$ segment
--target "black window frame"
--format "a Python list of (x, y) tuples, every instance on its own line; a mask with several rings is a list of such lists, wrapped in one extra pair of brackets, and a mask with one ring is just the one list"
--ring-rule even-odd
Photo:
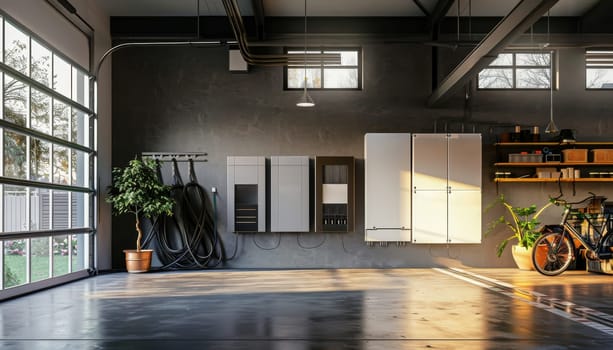
[[(495, 66), (489, 65), (481, 70), (490, 69), (511, 69), (513, 78), (513, 86), (508, 88), (485, 88), (479, 86), (479, 75), (481, 71), (476, 75), (476, 89), (482, 91), (537, 91), (550, 90), (552, 85), (554, 90), (558, 89), (559, 82), (557, 78), (558, 74), (558, 55), (556, 50), (509, 50), (500, 52), (500, 54), (512, 54), (512, 65), (497, 65)], [(528, 87), (530, 88), (517, 87), (517, 69), (537, 69), (549, 67), (551, 71), (550, 86), (544, 87)], [(524, 65), (518, 66), (516, 56), (518, 54), (550, 54), (550, 66), (530, 66)]]
[[(332, 66), (326, 66), (322, 63), (318, 66), (321, 70), (321, 79), (322, 87), (316, 88), (309, 87), (308, 90), (313, 91), (361, 91), (363, 87), (363, 52), (361, 47), (328, 47), (318, 46), (316, 47), (307, 47), (307, 52), (319, 51), (320, 53), (333, 51), (331, 52), (344, 51), (357, 52), (358, 63), (357, 66), (340, 66), (336, 65)], [(358, 85), (356, 88), (326, 88), (324, 85), (325, 70), (329, 69), (357, 69), (358, 75), (357, 79)], [(288, 88), (288, 67), (287, 65), (283, 67), (283, 90), (288, 91), (298, 91), (304, 88)], [(284, 47), (284, 53), (287, 54), (292, 51), (299, 51), (303, 52), (305, 51), (304, 47)], [(293, 65), (290, 67), (295, 68), (304, 69), (305, 65)], [(310, 65), (306, 67), (310, 69), (317, 67), (313, 65)]]
[[(597, 88), (587, 86), (587, 73), (588, 69), (602, 69), (613, 70), (613, 65), (609, 66), (604, 65), (590, 64), (588, 63), (589, 57), (589, 52), (596, 52), (600, 51), (607, 52), (613, 52), (613, 47), (608, 48), (586, 48), (584, 56), (584, 66), (585, 80), (584, 78), (585, 85), (585, 89), (589, 91), (602, 91), (613, 90), (613, 82), (611, 87)], [(604, 63), (609, 64), (613, 64), (613, 57)]]

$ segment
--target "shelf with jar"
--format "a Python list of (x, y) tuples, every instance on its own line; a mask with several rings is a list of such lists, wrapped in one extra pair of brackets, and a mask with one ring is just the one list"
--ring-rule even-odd
[(613, 182), (613, 142), (570, 142), (566, 143), (552, 142), (506, 142), (495, 144), (496, 154), (494, 181), (502, 183), (569, 182)]

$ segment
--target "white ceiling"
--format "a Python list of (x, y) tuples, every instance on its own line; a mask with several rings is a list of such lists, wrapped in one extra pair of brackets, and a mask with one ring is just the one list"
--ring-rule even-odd
[[(413, 0), (307, 0), (307, 16), (346, 16), (367, 17), (424, 16), (422, 12)], [(111, 16), (194, 16), (197, 12), (198, 0), (94, 0), (100, 8), (107, 12)], [(468, 16), (470, 7), (472, 16), (505, 16), (520, 0), (458, 0), (460, 4), (460, 15)], [(304, 0), (263, 0), (265, 16), (304, 16)], [(580, 16), (596, 4), (599, 0), (560, 0), (551, 10), (551, 16)], [(221, 0), (199, 0), (200, 16), (226, 16)], [(253, 15), (251, 0), (236, 0), (243, 16)], [(430, 13), (439, 0), (418, 0)], [(457, 16), (457, 1), (450, 9), (447, 15)]]

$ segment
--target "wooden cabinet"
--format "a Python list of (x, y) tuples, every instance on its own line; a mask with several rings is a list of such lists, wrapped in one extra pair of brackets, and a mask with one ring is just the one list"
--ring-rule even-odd
[[(579, 142), (562, 144), (553, 142), (513, 142), (509, 143), (495, 143), (496, 153), (496, 160), (494, 164), (492, 177), (496, 183), (532, 183), (583, 182), (588, 183), (613, 182), (613, 161), (598, 161), (607, 157), (600, 157), (594, 161), (594, 150), (613, 150), (613, 142)], [(563, 152), (570, 150), (587, 150), (587, 161), (569, 161), (565, 162)], [(540, 168), (548, 168), (555, 169), (550, 176), (541, 176), (537, 173)], [(573, 175), (563, 176), (563, 170), (570, 168), (578, 171), (579, 177)], [(560, 158), (550, 156), (548, 162), (545, 154), (559, 155)], [(533, 161), (542, 159), (536, 155), (539, 151), (541, 155), (543, 161)], [(526, 156), (527, 161), (522, 161), (521, 156)], [(519, 158), (513, 157), (520, 154)]]
[(316, 232), (352, 232), (354, 225), (354, 176), (355, 162), (353, 157), (332, 156), (328, 157), (316, 156), (315, 161), (315, 226)]

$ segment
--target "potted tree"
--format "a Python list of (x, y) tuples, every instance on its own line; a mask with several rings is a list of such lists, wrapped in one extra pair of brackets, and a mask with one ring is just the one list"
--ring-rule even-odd
[(141, 160), (133, 158), (125, 168), (114, 167), (112, 171), (113, 184), (109, 189), (106, 201), (112, 205), (112, 211), (114, 215), (130, 213), (135, 216), (135, 226), (137, 233), (136, 250), (124, 250), (128, 272), (145, 272), (150, 269), (152, 250), (141, 250), (141, 242), (143, 234), (140, 225), (140, 216), (148, 218), (164, 214), (172, 216), (173, 202), (170, 196), (170, 187), (160, 183), (156, 175), (155, 162), (150, 159)]
[(502, 215), (490, 223), (486, 234), (491, 232), (500, 224), (504, 224), (511, 230), (513, 234), (503, 239), (497, 246), (497, 256), (500, 257), (507, 246), (512, 240), (517, 240), (517, 244), (512, 246), (512, 255), (515, 262), (520, 269), (531, 270), (533, 269), (531, 258), (532, 250), (536, 239), (540, 236), (541, 232), (539, 217), (547, 208), (554, 204), (551, 200), (539, 209), (534, 204), (527, 207), (514, 207), (505, 199), (504, 195), (500, 195), (494, 203), (489, 208), (496, 204), (501, 204), (506, 210), (506, 215)]

